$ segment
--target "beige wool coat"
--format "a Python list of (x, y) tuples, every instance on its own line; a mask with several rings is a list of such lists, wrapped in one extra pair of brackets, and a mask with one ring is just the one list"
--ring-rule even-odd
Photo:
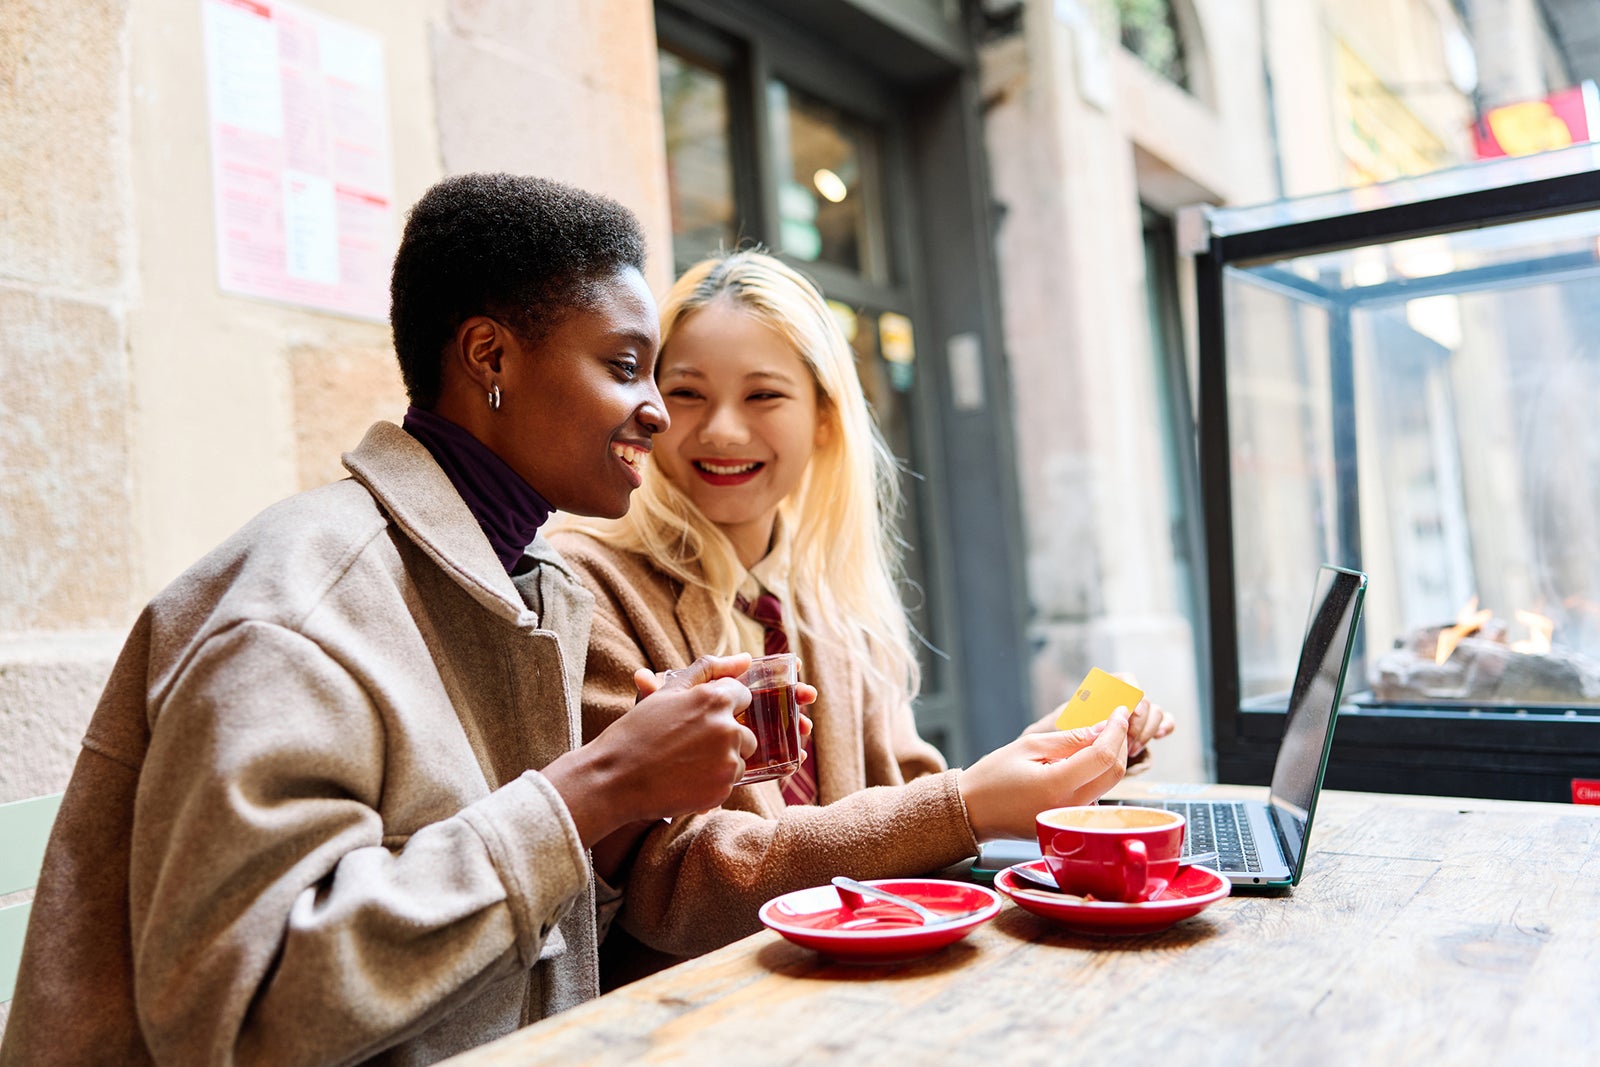
[[(860, 666), (834, 647), (802, 644), (802, 679), (818, 688), (818, 699), (807, 711), (814, 723), (813, 743), (820, 793), (818, 806), (787, 807), (777, 780), (737, 788), (719, 811), (674, 820), (647, 835), (631, 867), (618, 923), (649, 949), (677, 956), (701, 954), (759, 930), (758, 908), (779, 893), (825, 883), (837, 873), (865, 879), (928, 873), (976, 854), (976, 846), (953, 771), (946, 770), (939, 752), (918, 736), (908, 702), (872, 691)], [(583, 691), (584, 736), (591, 738), (635, 704), (634, 670), (643, 664), (657, 671), (684, 666), (701, 655), (717, 653), (718, 626), (710, 593), (671, 578), (641, 555), (616, 549), (578, 531), (557, 529), (549, 537), (595, 595), (596, 605)]]
[(579, 692), (592, 600), (543, 540), (530, 547), (534, 569), (511, 580), (464, 503), (424, 447), (395, 425), (379, 422), (345, 461), (352, 478), (298, 495), (267, 510), (156, 596), (136, 623), (91, 722), (45, 858), (0, 1064), (415, 1064), (435, 1061), (594, 995), (597, 989), (594, 899), (589, 859), (562, 799), (537, 770), (579, 743)]

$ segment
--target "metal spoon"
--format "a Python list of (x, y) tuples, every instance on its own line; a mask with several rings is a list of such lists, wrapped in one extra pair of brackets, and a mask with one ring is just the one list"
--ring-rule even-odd
[(1048, 870), (1038, 870), (1023, 864), (1019, 864), (1010, 868), (1010, 872), (1014, 877), (1051, 892), (1081, 899), (1060, 889), (1059, 885)]
[[(1009, 868), (1015, 877), (1056, 893), (1068, 896), (1075, 896), (1062, 890), (1048, 870), (1040, 870), (1027, 865), (1020, 864)], [(1218, 860), (1218, 852), (1212, 851), (1181, 858), (1180, 869), (1199, 864), (1208, 864)]]
[(957, 913), (937, 913), (910, 899), (878, 887), (866, 884), (844, 876), (835, 876), (831, 881), (845, 906), (853, 912), (864, 906), (868, 897), (895, 904), (911, 911), (919, 917), (924, 925), (937, 925), (965, 918), (975, 913), (970, 911)]

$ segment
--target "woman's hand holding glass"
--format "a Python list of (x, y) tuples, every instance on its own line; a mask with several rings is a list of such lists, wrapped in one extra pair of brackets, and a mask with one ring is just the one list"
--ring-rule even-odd
[(689, 668), (664, 679), (591, 742), (554, 760), (543, 772), (565, 800), (583, 841), (590, 846), (630, 823), (711, 810), (726, 800), (756, 747), (755, 735), (735, 718), (750, 704), (750, 691), (736, 679), (749, 665), (748, 655), (703, 658)]
[[(702, 657), (689, 667), (657, 672), (641, 667), (634, 673), (634, 682), (641, 701), (669, 686), (678, 685), (696, 685), (715, 678), (739, 678), (750, 666), (751, 658), (747, 653), (724, 657)], [(796, 683), (794, 687), (795, 703), (800, 706), (808, 706), (816, 701), (817, 688), (805, 683)], [(813, 724), (809, 717), (802, 713), (798, 717), (799, 734), (803, 740), (812, 733)], [(802, 762), (807, 757), (803, 747), (800, 754)]]

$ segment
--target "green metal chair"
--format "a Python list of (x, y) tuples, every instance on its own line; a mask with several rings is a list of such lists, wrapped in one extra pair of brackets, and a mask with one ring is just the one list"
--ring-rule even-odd
[[(60, 793), (0, 804), (0, 896), (33, 887), (38, 879), (49, 834), (62, 798)], [(13, 995), (31, 901), (0, 907), (0, 1004), (9, 1001)]]

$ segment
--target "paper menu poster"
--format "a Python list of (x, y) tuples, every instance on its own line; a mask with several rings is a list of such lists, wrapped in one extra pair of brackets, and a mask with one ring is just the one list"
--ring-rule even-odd
[(383, 45), (374, 33), (292, 3), (275, 0), (202, 0), (219, 286), (226, 292), (269, 299), (380, 321), (387, 319), (389, 272), (395, 245), (392, 167)]

